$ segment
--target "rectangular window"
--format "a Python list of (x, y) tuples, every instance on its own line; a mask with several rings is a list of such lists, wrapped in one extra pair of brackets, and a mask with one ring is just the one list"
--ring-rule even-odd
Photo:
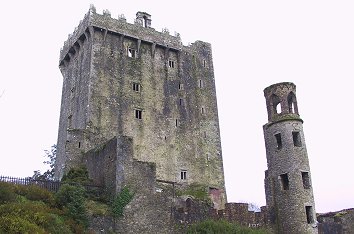
[(134, 111), (135, 113), (135, 118), (140, 119), (142, 119), (142, 110), (135, 109)]
[(279, 133), (274, 135), (276, 139), (277, 144), (277, 148), (279, 151), (282, 147), (282, 143), (281, 134)]
[(203, 60), (203, 67), (206, 67), (206, 60)]
[(301, 147), (302, 146), (300, 132), (296, 131), (292, 132), (294, 146), (299, 147)]
[(128, 57), (135, 58), (136, 56), (136, 50), (132, 48), (128, 47), (127, 52)]
[(179, 82), (178, 88), (179, 90), (183, 90), (183, 83)]
[(305, 206), (306, 211), (307, 223), (309, 224), (314, 223), (313, 209), (312, 206)]
[(169, 64), (168, 62), (169, 68), (174, 68), (175, 66), (175, 65), (174, 61), (170, 60), (169, 59)]
[(203, 82), (200, 78), (199, 83), (199, 88), (203, 88)]
[(310, 182), (309, 173), (307, 172), (301, 172), (303, 184), (304, 189), (310, 189), (311, 185), (310, 187)]
[(181, 170), (180, 177), (181, 175), (180, 179), (181, 177), (181, 180), (186, 180), (187, 178), (187, 171), (185, 170)]
[(183, 105), (183, 99), (180, 98), (179, 101), (179, 105)]
[(205, 108), (203, 107), (201, 107), (201, 114), (205, 114)]
[(133, 83), (132, 86), (133, 90), (137, 92), (140, 92), (140, 84), (138, 83)]
[(280, 180), (281, 184), (283, 190), (289, 190), (289, 180), (288, 175), (286, 172), (285, 174), (281, 174), (280, 176)]
[(178, 124), (178, 119), (176, 119), (175, 121), (175, 125), (177, 128)]

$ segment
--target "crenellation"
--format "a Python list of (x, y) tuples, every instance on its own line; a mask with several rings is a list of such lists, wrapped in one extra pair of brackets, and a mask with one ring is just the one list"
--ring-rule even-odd
[[(178, 33), (173, 36), (170, 35), (168, 29), (163, 29), (161, 33), (152, 28), (151, 27), (151, 19), (147, 18), (147, 25), (148, 26), (144, 27), (142, 17), (135, 20), (134, 24), (127, 23), (125, 17), (121, 15), (116, 19), (112, 18), (110, 13), (108, 10), (104, 10), (102, 15), (96, 13), (95, 8), (90, 8), (89, 12), (85, 14), (84, 18), (75, 29), (73, 33), (68, 35), (68, 40), (64, 42), (64, 46), (61, 50), (60, 57), (60, 65), (71, 47), (77, 41), (80, 36), (85, 33), (87, 27), (91, 26), (127, 36), (138, 40), (144, 37), (144, 41), (152, 44), (156, 43), (164, 47), (169, 47), (175, 50), (182, 50), (182, 44), (180, 36)], [(145, 34), (147, 30), (150, 34)]]

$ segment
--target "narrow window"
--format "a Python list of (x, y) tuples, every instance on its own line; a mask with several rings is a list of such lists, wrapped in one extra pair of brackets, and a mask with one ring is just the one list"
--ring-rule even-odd
[(203, 107), (201, 107), (201, 114), (204, 114), (205, 112), (205, 108)]
[(170, 60), (169, 59), (169, 63), (167, 64), (169, 64), (169, 68), (174, 68), (175, 66), (175, 65), (174, 61)]
[(281, 113), (282, 112), (281, 109), (281, 105), (279, 102), (276, 106), (276, 113)]
[(180, 176), (181, 174), (181, 180), (186, 180), (187, 178), (187, 171), (185, 170), (181, 170)]
[(78, 147), (79, 148), (81, 148), (81, 142), (79, 142)]
[(136, 50), (132, 48), (128, 47), (127, 51), (128, 53), (128, 57), (135, 58), (136, 56)]
[(72, 115), (69, 115), (68, 118), (68, 128), (71, 128), (72, 126)]
[(206, 139), (207, 138), (207, 134), (205, 130), (204, 132), (204, 138)]
[(282, 147), (282, 143), (281, 134), (279, 133), (277, 134), (275, 134), (275, 136), (277, 144), (277, 148), (279, 151)]
[(135, 118), (140, 119), (142, 119), (142, 110), (140, 110), (136, 109), (135, 112)]
[(179, 102), (180, 107), (183, 103), (183, 99), (180, 98), (179, 101)]
[(310, 187), (310, 182), (309, 173), (307, 172), (301, 172), (303, 185), (304, 189), (310, 189), (311, 185)]
[(305, 206), (306, 211), (307, 223), (310, 224), (314, 222), (313, 211), (313, 210), (312, 206)]
[(301, 147), (302, 146), (300, 132), (296, 131), (292, 132), (294, 146), (299, 147)]
[(288, 175), (286, 172), (285, 174), (281, 174), (280, 177), (281, 185), (283, 190), (289, 190), (289, 182)]
[(176, 119), (175, 121), (175, 125), (177, 128), (178, 124), (178, 119)]
[(203, 88), (203, 82), (200, 78), (199, 83), (199, 88)]
[(179, 90), (183, 90), (183, 85), (180, 81), (178, 87)]
[(203, 67), (206, 67), (206, 60), (203, 60)]
[(140, 92), (140, 84), (139, 83), (135, 83), (135, 81), (132, 85), (133, 90), (137, 92)]

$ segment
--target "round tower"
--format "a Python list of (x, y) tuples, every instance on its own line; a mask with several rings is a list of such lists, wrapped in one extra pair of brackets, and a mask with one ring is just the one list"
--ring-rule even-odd
[(310, 169), (303, 130), (303, 122), (299, 115), (296, 94), (296, 87), (294, 83), (285, 82), (272, 85), (264, 89), (268, 115), (268, 123), (263, 126), (266, 150), (267, 162), (268, 169), (265, 173), (265, 185), (266, 201), (269, 214), (269, 221), (276, 233), (318, 233), (315, 208), (311, 179)]

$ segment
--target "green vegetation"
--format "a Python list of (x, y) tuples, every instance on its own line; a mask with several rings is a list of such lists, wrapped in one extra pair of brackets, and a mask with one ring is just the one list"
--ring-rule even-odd
[(55, 195), (52, 193), (33, 185), (29, 186), (19, 185), (15, 185), (3, 182), (0, 182), (0, 233), (75, 233), (80, 230), (83, 231), (84, 227), (73, 219), (70, 216), (69, 210), (65, 208), (59, 208), (55, 201)]
[(236, 224), (230, 223), (226, 221), (219, 221), (207, 220), (209, 221), (205, 221), (195, 224), (194, 224), (188, 227), (187, 232), (189, 234), (270, 234), (271, 232), (267, 230), (263, 229), (252, 229), (247, 227), (243, 227)]
[(87, 168), (83, 166), (79, 167), (70, 169), (68, 173), (64, 175), (61, 181), (63, 183), (69, 183), (82, 185), (86, 185), (91, 184), (92, 181), (89, 179), (88, 174)]
[(178, 196), (187, 195), (191, 196), (195, 199), (203, 201), (210, 202), (210, 198), (208, 193), (207, 190), (207, 186), (200, 184), (193, 183), (188, 186), (188, 188), (184, 189), (180, 189), (176, 191), (176, 195)]
[(122, 217), (123, 215), (124, 209), (127, 204), (133, 199), (134, 195), (135, 194), (131, 192), (128, 187), (124, 187), (121, 191), (122, 192), (118, 193), (113, 202), (112, 207), (113, 215), (116, 217)]
[(91, 193), (93, 191), (87, 191), (84, 186), (91, 182), (88, 178), (87, 170), (83, 167), (71, 169), (63, 178), (61, 187), (57, 193), (53, 193), (34, 185), (16, 185), (4, 182), (0, 182), (0, 234), (5, 233), (59, 233), (87, 233), (88, 221), (89, 216), (101, 215), (105, 216), (122, 217), (125, 207), (132, 199), (134, 195), (126, 186), (114, 199), (109, 200)]
[(75, 186), (67, 184), (63, 184), (60, 188), (58, 192), (56, 193), (55, 198), (56, 204), (58, 208), (65, 210), (68, 216), (81, 226), (86, 227), (88, 226), (88, 222), (87, 213), (85, 205), (86, 198), (85, 197), (85, 191), (83, 187), (79, 186)]

